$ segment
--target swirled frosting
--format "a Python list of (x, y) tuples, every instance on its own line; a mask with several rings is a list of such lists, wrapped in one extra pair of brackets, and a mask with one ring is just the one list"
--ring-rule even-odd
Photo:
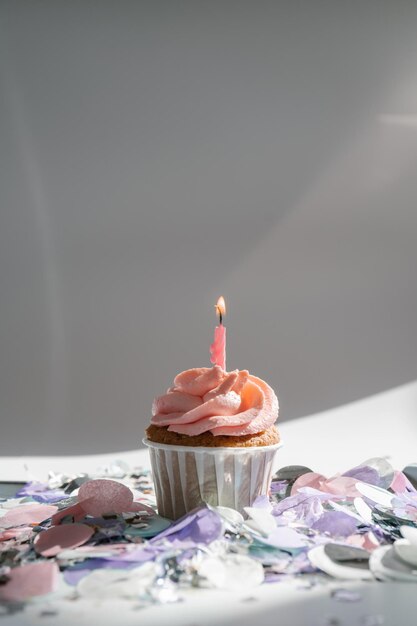
[(278, 417), (278, 400), (273, 390), (266, 382), (252, 375), (246, 370), (227, 372), (216, 365), (211, 368), (197, 368), (184, 371), (175, 378), (173, 385), (165, 394), (156, 398), (153, 403), (151, 424), (162, 427), (168, 427), (169, 431), (192, 436), (210, 431), (214, 435), (222, 435), (239, 436), (260, 433), (272, 426)]

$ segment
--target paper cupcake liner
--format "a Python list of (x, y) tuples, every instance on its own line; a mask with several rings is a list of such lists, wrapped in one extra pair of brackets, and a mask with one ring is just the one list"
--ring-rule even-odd
[(213, 506), (219, 505), (233, 508), (243, 513), (244, 507), (251, 506), (257, 496), (267, 494), (270, 486), (274, 458), (277, 451), (283, 444), (247, 448), (205, 447), (196, 448), (155, 443), (144, 438), (143, 442), (149, 449), (158, 510), (159, 514), (170, 519), (177, 519), (204, 502)]

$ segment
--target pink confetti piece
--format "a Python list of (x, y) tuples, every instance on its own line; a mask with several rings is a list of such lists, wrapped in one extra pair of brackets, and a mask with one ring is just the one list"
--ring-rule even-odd
[(344, 476), (337, 476), (327, 480), (324, 484), (324, 489), (333, 494), (343, 496), (350, 498), (354, 498), (360, 496), (360, 494), (356, 488), (356, 485), (358, 481), (356, 478)]
[(79, 503), (87, 514), (94, 516), (100, 516), (104, 514), (114, 514), (131, 511), (133, 502), (133, 492), (126, 486), (113, 480), (103, 479), (98, 479), (85, 482), (81, 486), (78, 493)]
[(373, 533), (370, 531), (364, 534), (352, 534), (346, 539), (346, 543), (355, 547), (362, 548), (370, 552), (374, 550), (380, 546), (378, 540)]
[(9, 510), (0, 520), (0, 526), (7, 528), (39, 523), (49, 518), (57, 512), (58, 507), (53, 505), (39, 504), (24, 504)]
[(400, 471), (395, 471), (393, 480), (390, 487), (395, 493), (407, 493), (410, 483), (406, 476)]
[(75, 524), (66, 524), (59, 526), (54, 526), (39, 533), (36, 538), (34, 544), (35, 551), (39, 554), (45, 557), (55, 556), (64, 549), (69, 549), (79, 547), (88, 541), (94, 533), (94, 529), (84, 524), (73, 523)]
[(291, 495), (295, 495), (300, 488), (308, 486), (317, 489), (321, 491), (326, 491), (322, 488), (326, 481), (326, 477), (320, 474), (313, 472), (308, 472), (301, 475), (294, 483), (291, 490)]
[(134, 501), (131, 505), (129, 511), (123, 511), (128, 513), (133, 512), (147, 512), (154, 517), (155, 513), (155, 512), (153, 508), (146, 504), (142, 502), (136, 501)]
[(106, 479), (89, 480), (81, 486), (78, 493), (78, 502), (60, 511), (53, 516), (51, 521), (53, 525), (58, 525), (64, 517), (72, 517), (74, 522), (81, 520), (87, 515), (98, 516), (106, 514), (112, 514), (145, 511), (154, 516), (156, 512), (149, 506), (143, 503), (133, 501), (133, 493), (129, 488), (122, 484), (112, 480)]
[(353, 498), (361, 495), (360, 494), (356, 487), (358, 479), (354, 477), (346, 476), (336, 475), (328, 479), (323, 475), (313, 472), (309, 472), (300, 476), (294, 483), (291, 490), (291, 495), (295, 495), (299, 490), (305, 487), (315, 488), (322, 492), (326, 492), (338, 496)]
[(80, 502), (61, 510), (51, 517), (51, 523), (54, 525), (58, 525), (62, 519), (68, 516), (72, 518), (75, 523), (85, 517), (86, 513), (85, 509), (83, 507), (81, 502)]
[(10, 570), (10, 580), (4, 585), (0, 585), (0, 599), (4, 601), (23, 601), (33, 596), (43, 595), (51, 592), (55, 590), (57, 586), (59, 578), (59, 569), (56, 563), (49, 561), (41, 561), (43, 562), (27, 564)]
[(28, 526), (19, 526), (19, 527), (7, 529), (1, 532), (0, 533), (0, 542), (7, 541), (11, 539), (19, 539), (24, 537), (29, 539), (33, 533), (32, 527)]

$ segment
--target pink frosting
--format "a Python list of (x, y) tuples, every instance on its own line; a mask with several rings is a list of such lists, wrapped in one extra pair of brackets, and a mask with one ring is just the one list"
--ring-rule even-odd
[(246, 370), (227, 372), (216, 364), (213, 368), (196, 368), (184, 371), (175, 378), (173, 386), (163, 395), (156, 398), (153, 403), (151, 424), (167, 427), (169, 431), (191, 436), (210, 431), (214, 435), (224, 435), (239, 436), (259, 433), (271, 427), (278, 417), (278, 400), (272, 388), (264, 381), (249, 374)]

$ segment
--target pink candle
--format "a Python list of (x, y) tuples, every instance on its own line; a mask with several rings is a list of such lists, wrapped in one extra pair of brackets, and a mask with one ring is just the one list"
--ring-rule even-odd
[(220, 297), (215, 307), (219, 318), (219, 325), (215, 327), (214, 340), (210, 347), (211, 363), (216, 364), (223, 368), (225, 371), (226, 367), (226, 327), (221, 323), (226, 312), (225, 302), (223, 297)]

